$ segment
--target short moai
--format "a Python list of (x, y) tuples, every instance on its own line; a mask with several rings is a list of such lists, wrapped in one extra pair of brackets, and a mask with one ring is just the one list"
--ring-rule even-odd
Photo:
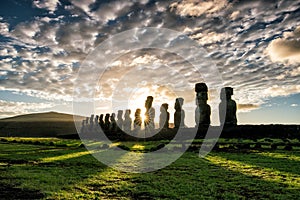
[(128, 108), (126, 111), (125, 109), (124, 119), (123, 126), (123, 130), (126, 132), (130, 132), (131, 130), (132, 120), (130, 116), (131, 112), (130, 108), (129, 110)]
[(117, 129), (115, 128), (117, 128), (117, 124), (115, 118), (115, 113), (112, 113), (110, 116), (110, 128), (109, 129), (111, 133), (115, 133)]
[(219, 115), (220, 123), (221, 125), (230, 126), (236, 126), (237, 124), (237, 119), (236, 114), (237, 108), (236, 103), (235, 101), (231, 99), (231, 97), (233, 94), (233, 88), (231, 87), (224, 87), (226, 88), (222, 88), (220, 96), (221, 101), (219, 105)]
[(110, 126), (110, 115), (108, 112), (105, 116), (104, 123), (104, 130), (107, 131), (109, 130)]
[(99, 124), (99, 117), (100, 116), (96, 115), (94, 120), (94, 124), (97, 125)]
[(80, 133), (83, 134), (85, 133), (85, 120), (82, 120), (81, 129), (80, 128)]
[(208, 88), (206, 84), (204, 83), (198, 83), (195, 85), (196, 99), (196, 103), (197, 107), (195, 111), (195, 118), (196, 126), (209, 126), (211, 122), (210, 119), (211, 111), (211, 107), (207, 104), (208, 96)]
[(160, 112), (159, 124), (159, 128), (162, 129), (168, 129), (169, 127), (169, 123), (170, 113), (168, 111), (168, 105), (169, 104), (165, 103), (161, 105), (160, 110), (161, 114)]
[(142, 122), (141, 113), (141, 109), (137, 108), (139, 109), (136, 109), (135, 114), (134, 125), (134, 129), (136, 130), (140, 130), (141, 128)]
[(124, 122), (123, 117), (123, 110), (118, 110), (117, 117), (117, 122), (116, 120), (118, 132), (119, 131), (123, 129), (123, 120)]
[(174, 128), (178, 129), (179, 128), (185, 127), (185, 121), (184, 123), (185, 117), (185, 112), (182, 108), (184, 100), (183, 98), (176, 98), (175, 103), (174, 110), (175, 108), (174, 119)]
[(104, 119), (103, 121), (104, 115), (102, 114), (100, 114), (99, 121), (99, 125), (103, 131), (105, 128), (105, 124)]
[(90, 119), (90, 126), (93, 126), (94, 122), (94, 115), (93, 113), (89, 119)]

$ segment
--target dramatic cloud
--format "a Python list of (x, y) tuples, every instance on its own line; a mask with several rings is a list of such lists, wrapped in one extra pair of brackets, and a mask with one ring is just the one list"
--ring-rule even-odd
[(60, 2), (59, 0), (34, 0), (33, 3), (33, 4), (35, 7), (49, 10), (52, 15), (55, 10), (56, 10), (58, 4), (59, 6)]
[(222, 9), (224, 9), (228, 4), (227, 0), (210, 0), (206, 1), (190, 0), (181, 0), (183, 1), (173, 3), (170, 5), (171, 11), (175, 11), (176, 13), (177, 14), (181, 16), (193, 16), (197, 17), (202, 15), (205, 14), (211, 14), (221, 10)]
[(238, 103), (237, 108), (239, 111), (240, 112), (245, 112), (245, 111), (249, 112), (251, 110), (259, 108), (259, 105), (251, 104), (239, 104)]
[[(81, 1), (76, 0), (64, 1), (34, 0), (27, 12), (37, 16), (24, 17), (17, 15), (13, 17), (0, 16), (0, 82), (2, 91), (16, 91), (47, 101), (55, 101), (68, 102), (72, 100), (74, 84), (83, 61), (104, 41), (113, 36), (129, 29), (145, 27), (158, 27), (171, 29), (181, 32), (197, 42), (203, 51), (203, 71), (194, 70), (186, 60), (196, 55), (189, 55), (185, 58), (159, 50), (148, 49), (131, 52), (123, 52), (122, 56), (116, 59), (107, 65), (103, 63), (96, 63), (99, 69), (106, 69), (100, 80), (93, 80), (96, 87), (96, 99), (108, 100), (115, 95), (126, 98), (131, 97), (138, 97), (147, 91), (153, 94), (159, 102), (166, 101), (161, 96), (167, 96), (171, 105), (175, 102), (171, 101), (176, 95), (185, 97), (186, 107), (194, 107), (194, 83), (204, 81), (205, 76), (210, 73), (209, 66), (204, 65), (210, 60), (219, 72), (225, 86), (231, 86), (235, 89), (233, 98), (238, 102), (240, 111), (255, 109), (264, 104), (266, 100), (279, 96), (287, 96), (300, 92), (300, 66), (300, 42), (299, 1), (265, 1), (261, 0), (247, 1), (208, 0), (204, 1), (189, 0), (173, 1), (124, 1), (120, 0), (108, 1), (97, 1), (93, 0)], [(127, 43), (121, 40), (115, 43), (105, 55), (96, 55), (108, 57), (116, 53), (118, 47), (124, 47)], [(209, 104), (218, 104), (219, 96), (211, 87)], [(93, 86), (86, 83), (95, 71), (86, 71), (83, 83), (89, 91)], [(149, 36), (148, 41), (160, 43), (162, 39), (159, 34)], [(28, 112), (22, 108), (28, 106), (24, 104), (14, 104), (20, 107), (21, 111)], [(173, 38), (169, 37), (170, 41), (178, 42), (181, 38)], [(98, 105), (105, 110), (110, 106), (104, 105)], [(141, 91), (133, 90), (142, 87)]]
[(292, 32), (286, 32), (283, 36), (283, 38), (279, 38), (272, 41), (269, 45), (267, 51), (271, 58), (273, 62), (287, 62), (290, 64), (300, 63), (300, 27), (298, 27)]

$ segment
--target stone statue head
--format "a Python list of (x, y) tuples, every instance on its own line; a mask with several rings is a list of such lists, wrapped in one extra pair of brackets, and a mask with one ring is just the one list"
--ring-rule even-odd
[(232, 95), (233, 95), (233, 88), (231, 87), (224, 87), (226, 88), (222, 88), (221, 90), (220, 99), (222, 100), (226, 100), (224, 99), (229, 100), (230, 100)]
[(110, 114), (108, 112), (105, 116), (105, 121), (108, 122), (109, 122)]
[(145, 107), (146, 109), (150, 109), (152, 107), (153, 97), (152, 96), (148, 96), (145, 102)]
[(130, 117), (131, 111), (130, 109), (126, 109), (125, 111), (125, 115), (124, 116), (126, 117)]
[(137, 110), (136, 108), (135, 116), (140, 115), (141, 111), (142, 110), (138, 108)]
[(183, 105), (184, 99), (180, 97), (181, 98), (176, 98), (175, 103), (175, 107), (174, 105), (175, 110), (181, 110)]
[(166, 112), (168, 109), (168, 104), (167, 103), (163, 103), (160, 108), (161, 113), (162, 112)]
[(122, 119), (123, 111), (124, 110), (118, 110), (118, 114), (117, 115), (118, 119)]
[(202, 92), (206, 92), (207, 93), (208, 92), (208, 88), (206, 84), (204, 83), (196, 83), (195, 86), (195, 92), (197, 93)]
[(206, 84), (204, 83), (197, 83), (195, 86), (195, 92), (197, 93), (196, 96), (196, 103), (197, 105), (207, 101), (208, 99), (208, 88)]
[(112, 113), (110, 117), (111, 122), (112, 121), (115, 121), (115, 113)]

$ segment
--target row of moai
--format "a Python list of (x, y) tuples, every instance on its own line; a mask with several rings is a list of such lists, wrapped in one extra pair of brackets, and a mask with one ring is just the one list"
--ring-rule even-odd
[[(104, 132), (118, 132), (122, 130), (123, 132), (140, 131), (143, 123), (146, 131), (153, 131), (155, 128), (154, 117), (155, 119), (155, 110), (152, 106), (153, 100), (153, 96), (148, 96), (145, 102), (145, 107), (146, 111), (144, 115), (144, 122), (142, 119), (141, 114), (141, 109), (136, 109), (134, 116), (134, 120), (130, 117), (131, 113), (130, 109), (125, 110), (123, 119), (123, 110), (118, 110), (117, 119), (116, 118), (115, 113), (110, 114), (108, 113), (104, 116), (103, 114), (89, 117), (82, 121), (81, 133), (95, 131), (100, 126)], [(208, 98), (208, 86), (204, 83), (198, 83), (195, 85), (196, 99), (195, 119), (196, 127), (200, 126), (205, 127), (209, 126), (211, 122), (210, 118), (211, 114), (211, 107), (207, 104)], [(236, 109), (237, 111), (236, 102), (230, 98), (233, 94), (233, 88), (229, 87), (222, 88), (220, 97), (221, 101), (219, 107), (219, 116), (221, 125), (230, 126), (237, 126)], [(176, 98), (174, 107), (175, 111), (174, 116), (174, 129), (182, 128), (186, 127), (184, 122), (185, 118), (185, 112), (182, 107), (185, 99), (181, 98)], [(169, 129), (169, 124), (170, 114), (168, 111), (168, 103), (163, 103), (160, 108), (159, 125), (159, 129)]]

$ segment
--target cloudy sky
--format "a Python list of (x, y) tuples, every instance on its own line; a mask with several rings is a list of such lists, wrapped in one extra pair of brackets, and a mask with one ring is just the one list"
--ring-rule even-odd
[[(2, 0), (0, 9), (0, 118), (35, 112), (55, 111), (73, 113), (72, 105), (74, 88), (78, 87), (78, 76), (83, 78), (80, 83), (83, 88), (88, 81), (95, 83), (95, 114), (110, 112), (131, 107), (133, 113), (137, 107), (143, 107), (147, 95), (153, 95), (158, 118), (160, 103), (169, 103), (169, 112), (173, 115), (175, 98), (181, 96), (185, 99), (184, 107), (187, 116), (186, 124), (192, 127), (195, 104), (194, 83), (204, 81), (212, 66), (217, 71), (216, 76), (220, 77), (224, 86), (234, 87), (234, 98), (238, 105), (238, 124), (282, 123), (289, 124), (300, 124), (300, 0), (263, 0), (259, 1), (233, 0), (192, 0), (170, 1), (136, 0), (131, 1), (117, 0), (112, 1), (80, 0)], [(203, 70), (199, 72), (186, 58), (165, 49), (146, 48), (129, 51), (121, 51), (129, 45), (119, 36), (125, 31), (147, 27), (177, 31), (197, 44), (201, 50), (201, 66)], [(113, 46), (100, 56), (107, 57), (119, 51), (119, 57), (106, 63), (98, 62), (97, 67), (104, 73), (97, 75), (98, 79), (91, 79), (93, 71), (86, 70), (90, 59), (98, 59), (97, 53), (102, 44), (114, 37)], [(211, 86), (209, 103), (213, 107), (212, 122), (218, 125), (217, 108), (219, 97)], [(158, 30), (157, 34), (151, 33), (151, 43), (171, 43), (179, 38), (165, 38), (160, 35)], [(136, 39), (146, 38), (143, 31)], [(186, 48), (189, 44), (185, 43), (176, 45)], [(127, 102), (126, 106), (120, 103), (124, 98)], [(191, 52), (190, 57), (195, 56)], [(88, 83), (86, 88), (90, 89)]]

